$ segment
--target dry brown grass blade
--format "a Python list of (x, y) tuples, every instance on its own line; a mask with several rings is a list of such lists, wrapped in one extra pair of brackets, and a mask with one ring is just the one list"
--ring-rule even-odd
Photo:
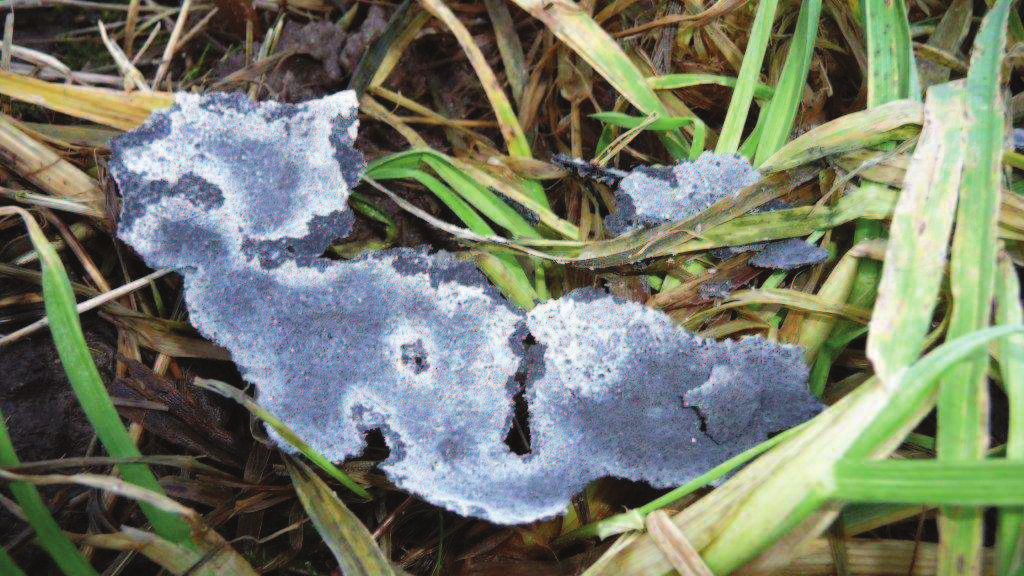
[(15, 172), (45, 192), (58, 198), (74, 201), (100, 213), (104, 212), (105, 196), (95, 180), (42, 144), (22, 131), (4, 115), (0, 115), (0, 152), (3, 156), (3, 162)]
[(257, 574), (245, 559), (215, 532), (211, 530), (204, 530), (201, 534), (205, 552), (195, 552), (176, 545), (147, 532), (124, 526), (120, 532), (112, 534), (99, 534), (86, 536), (83, 540), (85, 544), (107, 549), (138, 552), (155, 562), (171, 573), (177, 575), (202, 576), (253, 576)]
[(130, 130), (141, 124), (153, 111), (171, 106), (173, 102), (173, 95), (165, 92), (142, 93), (138, 92), (126, 92), (101, 88), (76, 86), (47, 82), (0, 70), (0, 93), (15, 99), (40, 106), (78, 118), (124, 130)]

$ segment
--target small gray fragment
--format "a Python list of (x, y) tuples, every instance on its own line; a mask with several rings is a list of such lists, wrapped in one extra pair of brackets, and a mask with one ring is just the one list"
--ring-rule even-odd
[(654, 226), (670, 221), (684, 219), (704, 210), (723, 198), (734, 196), (744, 188), (757, 182), (761, 178), (744, 157), (704, 152), (695, 162), (682, 162), (670, 167), (650, 167), (642, 166), (633, 170), (620, 181), (616, 196), (617, 208), (606, 220), (606, 226), (611, 234), (620, 235), (647, 226)]
[(1011, 147), (1014, 149), (1024, 149), (1024, 129), (1019, 128), (1015, 128), (1012, 132), (1010, 140), (1011, 140)]
[(729, 297), (733, 289), (733, 282), (729, 279), (709, 282), (699, 285), (698, 289), (698, 298), (703, 302), (715, 300), (721, 300)]
[(807, 265), (823, 262), (828, 258), (828, 251), (800, 239), (793, 238), (786, 240), (771, 242), (766, 245), (763, 250), (750, 259), (750, 264), (756, 267), (788, 270)]

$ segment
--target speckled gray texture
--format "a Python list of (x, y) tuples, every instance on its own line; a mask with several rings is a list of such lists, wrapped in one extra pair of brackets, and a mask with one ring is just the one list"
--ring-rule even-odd
[(616, 195), (617, 210), (606, 218), (605, 225), (613, 235), (621, 235), (645, 226), (652, 226), (675, 220), (681, 220), (706, 209), (723, 198), (734, 197), (745, 187), (755, 184), (761, 176), (744, 157), (706, 152), (693, 162), (681, 162), (673, 166), (663, 167), (637, 167), (620, 180)]
[[(259, 401), (313, 447), (335, 462), (361, 453), (366, 430), (380, 428), (392, 451), (382, 467), (397, 485), (458, 513), (508, 524), (529, 522), (561, 513), (573, 495), (595, 478), (611, 475), (646, 481), (661, 488), (682, 483), (783, 429), (815, 415), (822, 407), (805, 389), (806, 371), (799, 349), (753, 338), (721, 343), (700, 339), (673, 325), (665, 314), (591, 290), (577, 291), (524, 313), (506, 302), (474, 266), (449, 254), (421, 249), (391, 249), (343, 263), (319, 258), (330, 239), (347, 233), (345, 200), (363, 164), (351, 145), (356, 130), (354, 98), (344, 93), (293, 107), (271, 103), (253, 104), (236, 95), (178, 96), (178, 105), (113, 143), (112, 171), (126, 201), (119, 234), (154, 266), (178, 266), (185, 278), (185, 297), (194, 326), (229, 349), (246, 379), (258, 387)], [(517, 373), (525, 374), (532, 445), (530, 454), (515, 455), (504, 442), (513, 421)]]

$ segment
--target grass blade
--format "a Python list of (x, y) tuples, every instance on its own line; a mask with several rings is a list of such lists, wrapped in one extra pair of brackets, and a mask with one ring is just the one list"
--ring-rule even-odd
[[(97, 574), (71, 541), (66, 537), (57, 524), (35, 486), (27, 482), (11, 481), (8, 487), (36, 535), (38, 544), (46, 551), (65, 575), (72, 576), (96, 576)], [(6, 419), (0, 410), (0, 466), (16, 466), (20, 464), (6, 427)], [(24, 574), (13, 562), (4, 549), (0, 547), (0, 574)]]
[[(985, 17), (975, 40), (970, 71), (966, 80), (966, 114), (970, 121), (966, 130), (966, 141), (970, 143), (965, 152), (962, 187), (951, 254), (950, 271), (953, 307), (948, 336), (953, 339), (989, 325), (994, 288), (998, 232), (998, 216), (1002, 183), (1001, 158), (1004, 145), (1004, 103), (1001, 96), (1000, 68), (1005, 49), (1010, 0), (1000, 0)], [(988, 447), (988, 361), (985, 355), (978, 356), (951, 370), (941, 384), (938, 406), (937, 451), (939, 460), (982, 460)], [(983, 516), (980, 508), (941, 508), (939, 520), (940, 534), (940, 572), (980, 573), (983, 544)]]
[[(1004, 388), (1008, 399), (1009, 427), (1006, 449), (1006, 460), (1024, 462), (1024, 338), (1012, 337), (1001, 341), (998, 350), (998, 360)], [(997, 548), (1000, 574), (1014, 574), (1024, 566), (1024, 507), (1019, 506), (1000, 509), (997, 537)], [(1004, 252), (1000, 258), (996, 286), (998, 323), (1002, 325), (1012, 325), (1024, 323), (1020, 286), (1013, 263)]]
[[(28, 213), (16, 207), (5, 207), (0, 212), (10, 211), (21, 216), (24, 220), (41, 265), (43, 290), (46, 312), (50, 322), (50, 329), (63, 366), (76, 396), (87, 418), (110, 456), (121, 458), (142, 456), (131, 437), (125, 429), (97, 370), (84, 338), (76, 309), (76, 301), (67, 276), (60, 259), (39, 227)], [(194, 547), (189, 527), (180, 517), (140, 501), (140, 507), (155, 529), (162, 537), (189, 547)], [(162, 495), (163, 490), (147, 466), (143, 464), (120, 464), (117, 468), (127, 482)]]
[(903, 140), (917, 133), (919, 125), (923, 122), (923, 107), (920, 103), (908, 100), (900, 100), (861, 111), (849, 114), (813, 129), (790, 142), (758, 167), (760, 171), (768, 173), (791, 169), (824, 157), (893, 141)]
[(284, 456), (284, 462), (297, 494), (311, 520), (336, 558), (343, 573), (347, 576), (385, 576), (395, 574), (390, 563), (360, 520), (344, 504), (330, 488), (305, 465), (291, 457)]
[(930, 89), (925, 104), (925, 123), (893, 217), (878, 298), (875, 304), (867, 346), (867, 353), (879, 378), (887, 383), (919, 357), (933, 314), (945, 272), (947, 249), (952, 228), (963, 163), (965, 122), (962, 85), (946, 84)]
[(1024, 506), (1024, 462), (1013, 462), (1002, 460), (981, 460), (973, 462), (945, 462), (932, 460), (876, 461), (838, 462), (834, 471), (835, 486), (832, 495), (837, 500), (868, 503), (915, 504), (928, 505), (953, 504), (963, 506)]
[(819, 20), (821, 11), (821, 0), (809, 0), (802, 2), (796, 26), (796, 30), (790, 42), (787, 58), (772, 100), (762, 112), (766, 116), (758, 142), (757, 152), (752, 165), (757, 166), (781, 148), (789, 139), (798, 110), (803, 98), (818, 31)]
[(716, 149), (717, 153), (733, 153), (738, 149), (753, 97), (755, 87), (759, 80), (763, 61), (779, 0), (761, 0), (758, 5), (742, 64)]

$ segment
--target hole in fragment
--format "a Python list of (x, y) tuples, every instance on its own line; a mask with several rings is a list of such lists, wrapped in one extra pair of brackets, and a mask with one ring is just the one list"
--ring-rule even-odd
[(421, 339), (413, 343), (403, 344), (400, 346), (401, 354), (401, 362), (415, 374), (421, 374), (430, 368), (430, 365), (427, 352)]
[(525, 397), (525, 385), (520, 385), (519, 389), (513, 398), (514, 406), (514, 415), (511, 427), (504, 441), (511, 451), (518, 455), (524, 455), (532, 453), (529, 423), (529, 411), (528, 404)]

